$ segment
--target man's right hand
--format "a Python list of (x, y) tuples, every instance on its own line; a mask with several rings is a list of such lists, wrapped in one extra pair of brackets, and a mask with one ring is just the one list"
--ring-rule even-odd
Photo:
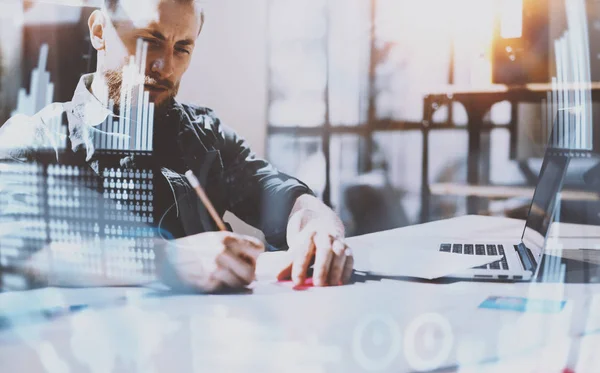
[(157, 266), (160, 278), (168, 285), (175, 289), (182, 288), (188, 290), (212, 293), (232, 289), (240, 289), (252, 283), (255, 279), (256, 261), (258, 257), (264, 250), (264, 244), (258, 239), (229, 232), (207, 232), (183, 238), (168, 242), (165, 248), (157, 250)]

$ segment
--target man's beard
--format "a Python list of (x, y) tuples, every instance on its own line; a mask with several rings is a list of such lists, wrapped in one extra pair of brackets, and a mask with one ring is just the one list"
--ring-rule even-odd
[[(120, 110), (121, 98), (122, 94), (123, 74), (121, 70), (105, 70), (103, 74), (108, 90), (108, 99), (113, 101), (115, 110)], [(144, 79), (144, 84), (148, 84), (162, 86), (169, 88), (169, 96), (168, 96), (160, 102), (155, 102), (155, 113), (159, 114), (165, 111), (176, 96), (180, 87), (180, 83), (178, 82), (174, 84), (169, 81), (160, 81), (146, 75)]]

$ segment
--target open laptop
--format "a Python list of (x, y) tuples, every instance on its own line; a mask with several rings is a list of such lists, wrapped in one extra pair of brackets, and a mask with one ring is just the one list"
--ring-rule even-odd
[[(502, 255), (502, 260), (468, 270), (450, 276), (456, 278), (466, 278), (471, 279), (528, 281), (536, 277), (539, 270), (542, 257), (544, 253), (545, 244), (554, 215), (557, 196), (562, 187), (571, 156), (573, 154), (572, 150), (558, 145), (551, 136), (543, 161), (534, 194), (520, 241), (515, 242), (514, 237), (507, 240), (502, 239), (486, 240), (462, 240), (454, 242), (441, 242), (438, 251), (456, 253), (466, 255)], [(556, 122), (553, 131), (556, 135)]]
[(569, 157), (548, 148), (545, 155), (523, 232), (520, 241), (497, 239), (493, 241), (485, 241), (481, 240), (471, 241), (444, 242), (440, 244), (439, 250), (445, 252), (459, 253), (465, 255), (499, 255), (503, 256), (502, 260), (478, 267), (453, 275), (451, 277), (476, 279), (519, 280), (525, 281), (533, 279), (538, 271), (543, 254), (544, 246), (554, 214), (557, 195), (561, 188), (564, 180), (569, 161)]

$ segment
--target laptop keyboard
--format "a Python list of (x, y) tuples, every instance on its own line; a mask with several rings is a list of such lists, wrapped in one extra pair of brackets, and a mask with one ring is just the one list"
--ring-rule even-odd
[(508, 266), (503, 245), (494, 245), (472, 244), (453, 244), (445, 243), (440, 245), (439, 251), (444, 252), (448, 252), (467, 255), (489, 255), (493, 256), (497, 255), (501, 255), (502, 259), (499, 261), (476, 267), (474, 268), (479, 269), (508, 270)]

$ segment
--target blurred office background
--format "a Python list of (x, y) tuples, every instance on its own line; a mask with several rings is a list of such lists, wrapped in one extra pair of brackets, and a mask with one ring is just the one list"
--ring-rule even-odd
[[(258, 155), (266, 158), (283, 171), (300, 178), (340, 214), (350, 234), (359, 234), (472, 213), (524, 217), (547, 140), (552, 77), (557, 77), (557, 43), (570, 31), (572, 45), (586, 44), (575, 58), (584, 57), (588, 83), (600, 81), (600, 1), (588, 0), (202, 0), (206, 13), (206, 23), (178, 97), (180, 101), (211, 107), (227, 123), (247, 139)], [(29, 87), (32, 70), (37, 66), (41, 45), (49, 44), (47, 69), (54, 84), (54, 101), (68, 101), (80, 75), (95, 69), (95, 58), (86, 33), (86, 20), (98, 0), (1, 0), (0, 9), (0, 124), (16, 109), (18, 88)], [(523, 100), (518, 97), (483, 103), (491, 109), (484, 112), (475, 164), (467, 124), (481, 93), (499, 86), (510, 87), (535, 84), (551, 86), (546, 100)], [(581, 176), (596, 163), (589, 159), (574, 168), (567, 187), (595, 194), (597, 185)], [(588, 193), (582, 201), (576, 196), (561, 210), (575, 222), (583, 205), (591, 209), (585, 216), (599, 220)], [(472, 93), (468, 108), (449, 94), (441, 105), (425, 99), (437, 93), (449, 93), (458, 90)]]

